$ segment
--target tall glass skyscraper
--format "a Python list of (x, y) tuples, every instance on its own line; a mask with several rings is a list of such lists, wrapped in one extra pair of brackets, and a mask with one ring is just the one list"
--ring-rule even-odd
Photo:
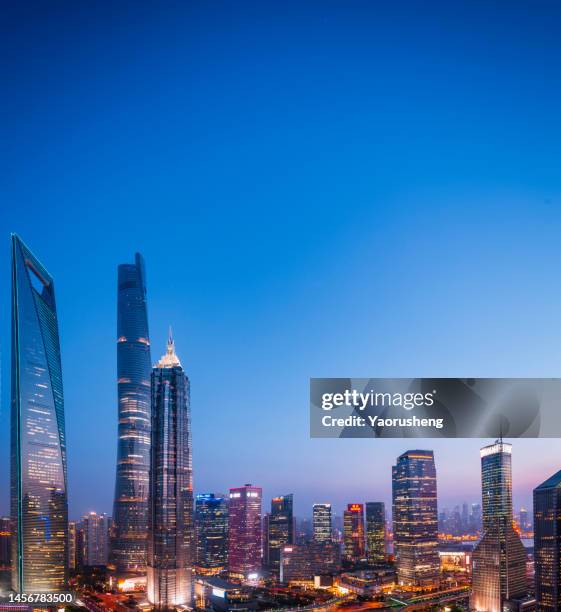
[(480, 452), (481, 458), (483, 515), (483, 536), (475, 548), (472, 557), (473, 561), (472, 576), (472, 592), (470, 600), (470, 609), (487, 612), (502, 612), (509, 601), (523, 596), (527, 593), (526, 578), (526, 556), (523, 544), (513, 527), (512, 496), (512, 446), (499, 440), (493, 444), (482, 448)]
[(15, 591), (47, 592), (65, 590), (68, 574), (68, 530), (66, 449), (62, 376), (58, 326), (53, 278), (17, 235), (12, 235), (12, 358), (11, 415), (11, 513), (14, 528), (12, 546), (12, 586)]
[(189, 606), (192, 600), (192, 572), (194, 545), (192, 464), (190, 414), (190, 383), (175, 352), (174, 344), (170, 334), (166, 353), (154, 368), (152, 374), (152, 404), (150, 469), (147, 572), (147, 594), (149, 602), (159, 611), (182, 605)]
[(536, 603), (538, 612), (556, 612), (561, 610), (561, 470), (534, 489), (534, 548)]
[(383, 502), (366, 502), (366, 533), (367, 559), (370, 564), (383, 563), (386, 559), (386, 539), (385, 516), (385, 506)]
[(229, 523), (228, 546), (228, 572), (234, 576), (244, 579), (250, 578), (261, 570), (262, 536), (261, 526), (262, 488), (247, 484), (242, 487), (229, 489)]
[(410, 450), (400, 456), (392, 470), (393, 520), (394, 530), (394, 550), (396, 555), (398, 583), (403, 586), (418, 588), (435, 587), (439, 585), (440, 563), (438, 549), (438, 523), (436, 470), (433, 451), (423, 450)]
[(270, 569), (277, 574), (280, 572), (280, 559), (281, 547), (286, 544), (294, 544), (293, 494), (275, 497), (271, 501), (271, 511), (268, 521), (268, 534), (267, 543), (268, 549), (267, 558)]
[(227, 560), (228, 534), (228, 499), (222, 495), (208, 494), (196, 494), (195, 522), (197, 539), (197, 565), (201, 573), (214, 573), (226, 568)]
[(364, 504), (355, 503), (347, 505), (347, 509), (343, 514), (344, 555), (347, 561), (355, 563), (363, 560), (366, 556), (364, 525)]
[(332, 539), (332, 509), (331, 504), (313, 504), (313, 538), (316, 543), (330, 542)]
[(82, 552), (83, 558), (83, 565), (88, 566), (103, 566), (107, 565), (108, 557), (108, 546), (110, 518), (105, 514), (98, 514), (95, 512), (91, 512), (82, 518), (81, 525), (83, 532)]
[(110, 560), (118, 575), (144, 572), (146, 568), (146, 543), (148, 520), (148, 492), (150, 437), (150, 385), (151, 361), (146, 300), (146, 279), (144, 261), (140, 254), (136, 254), (134, 264), (123, 264), (118, 267), (117, 341), (118, 425), (118, 449)]

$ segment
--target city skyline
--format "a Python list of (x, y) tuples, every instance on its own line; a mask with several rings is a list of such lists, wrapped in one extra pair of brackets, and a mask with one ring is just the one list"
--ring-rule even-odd
[[(263, 488), (264, 500), (292, 491), (296, 516), (310, 515), (312, 503), (331, 503), (338, 516), (348, 502), (384, 501), (389, 508), (391, 464), (411, 444), (407, 441), (308, 440), (308, 377), (313, 376), (559, 376), (561, 369), (561, 284), (558, 280), (561, 184), (556, 160), (560, 157), (558, 6), (541, 11), (518, 5), (453, 8), (441, 2), (437, 11), (399, 8), (352, 1), (326, 10), (318, 3), (286, 3), (280, 11), (270, 6), (177, 7), (170, 13), (126, 3), (102, 9), (62, 2), (57, 15), (42, 8), (22, 14), (12, 5), (5, 16), (9, 31), (3, 42), (16, 44), (23, 53), (9, 53), (8, 86), (15, 98), (7, 108), (8, 176), (5, 200), (10, 204), (0, 221), (0, 340), (1, 344), (0, 466), (8, 466), (9, 372), (9, 232), (16, 231), (44, 259), (56, 280), (66, 407), (70, 517), (77, 519), (90, 510), (112, 514), (116, 455), (115, 269), (139, 251), (145, 256), (150, 294), (149, 316), (152, 346), (163, 346), (171, 323), (193, 383), (193, 454), (196, 492), (221, 492), (250, 481)], [(480, 501), (479, 447), (493, 440), (418, 440), (414, 445), (435, 450), (440, 505)], [(533, 488), (559, 469), (554, 441), (510, 440), (515, 444), (513, 504), (530, 508)], [(8, 515), (8, 476), (0, 470), (0, 514)], [(243, 443), (232, 459), (232, 435)]]
[[(311, 516), (313, 503), (331, 503), (334, 507), (335, 515), (341, 516), (349, 500), (332, 490), (327, 489), (321, 501), (315, 499), (311, 503), (299, 501), (296, 495), (298, 511), (294, 514), (299, 517)], [(370, 483), (371, 491), (377, 491), (379, 493), (365, 494), (369, 486), (365, 481), (361, 486), (359, 482), (355, 490), (359, 493), (352, 494), (349, 498), (358, 500), (362, 503), (369, 501), (382, 501), (387, 504), (391, 497), (391, 492), (386, 498), (383, 491), (388, 489), (388, 483), (383, 476), (374, 483)], [(515, 493), (514, 499), (516, 507), (531, 507), (532, 493), (535, 483), (530, 482), (530, 486), (525, 491), (518, 487), (518, 498)], [(76, 519), (84, 513), (93, 510), (111, 515), (111, 511), (104, 507), (101, 507), (97, 500), (93, 500), (86, 506), (82, 507), (77, 511), (70, 511), (70, 519)], [(464, 494), (458, 497), (439, 497), (439, 508), (453, 506), (464, 502), (477, 503), (477, 497), (469, 498)], [(446, 446), (455, 444), (452, 440), (444, 441), (429, 439), (418, 439), (422, 446), (429, 448), (440, 446), (446, 455)], [(137, 255), (136, 265), (121, 265), (118, 269), (137, 269), (140, 265), (142, 269), (141, 276), (145, 276), (144, 266), (141, 255)], [(544, 441), (538, 441), (523, 439), (516, 439), (515, 444), (522, 447)], [(477, 440), (461, 440), (465, 444), (470, 442), (477, 450), (481, 443), (485, 443), (485, 439)], [(223, 485), (214, 488), (214, 492), (227, 490), (233, 483), (224, 483)], [(195, 492), (212, 492), (209, 487), (197, 487), (195, 481)], [(398, 442), (404, 449), (412, 445), (409, 440), (404, 439)], [(264, 488), (271, 491), (270, 497), (272, 498), (278, 495), (274, 486)], [(388, 441), (376, 441), (380, 446), (385, 445)], [(439, 474), (446, 473), (446, 465), (443, 469), (439, 470)], [(475, 482), (475, 495), (477, 495), (478, 482)], [(339, 440), (340, 444), (348, 444), (349, 441)], [(555, 460), (553, 455), (551, 465), (555, 468)], [(396, 448), (396, 441), (392, 441), (391, 447)], [(543, 456), (537, 462), (544, 464)], [(351, 444), (356, 444), (360, 441), (352, 440)], [(545, 476), (541, 475), (537, 477), (538, 481)], [(117, 347), (122, 348), (121, 343), (117, 342)], [(285, 485), (289, 488), (295, 488), (290, 484)], [(516, 491), (516, 475), (514, 479)], [(309, 489), (304, 482), (304, 488)], [(242, 478), (238, 481), (248, 480)], [(390, 458), (390, 470), (392, 460)], [(372, 488), (372, 484), (378, 485)], [(334, 501), (338, 497), (340, 501)], [(438, 454), (436, 460), (438, 464)], [(311, 444), (316, 441), (310, 441)]]

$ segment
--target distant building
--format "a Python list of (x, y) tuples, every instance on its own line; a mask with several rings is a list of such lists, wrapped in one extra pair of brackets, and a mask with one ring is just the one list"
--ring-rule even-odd
[(502, 612), (507, 609), (510, 601), (523, 597), (527, 594), (526, 575), (526, 553), (520, 538), (513, 528), (512, 493), (512, 445), (499, 441), (481, 449), (482, 490), (483, 510), (483, 536), (473, 551), (472, 590), (469, 607), (477, 612)]
[(529, 518), (529, 513), (525, 508), (521, 508), (519, 514), (519, 522), (520, 530), (524, 533), (530, 531), (531, 525)]
[(166, 353), (154, 367), (152, 373), (150, 480), (148, 500), (147, 596), (149, 602), (159, 609), (173, 608), (180, 605), (189, 607), (192, 603), (192, 576), (194, 545), (192, 462), (190, 412), (190, 382), (175, 352), (175, 346), (170, 332)]
[(538, 612), (556, 612), (561, 610), (561, 470), (534, 489), (534, 550), (535, 572), (535, 587)]
[(262, 522), (262, 566), (268, 568), (269, 566), (269, 534), (270, 512), (263, 513)]
[(75, 521), (69, 521), (68, 526), (68, 560), (69, 570), (76, 570), (76, 555), (77, 533), (77, 525)]
[(438, 524), (436, 471), (433, 451), (421, 450), (411, 450), (402, 454), (393, 468), (392, 474), (393, 517), (394, 549), (396, 558), (398, 585), (417, 588), (435, 587), (439, 586), (440, 564), (438, 552)]
[(11, 540), (12, 536), (11, 519), (8, 517), (0, 517), (0, 591), (6, 591), (10, 589), (11, 579)]
[[(110, 520), (106, 514), (98, 514), (95, 512), (91, 512), (82, 518), (81, 525), (83, 532), (83, 566), (98, 566), (107, 565), (108, 561), (109, 545), (109, 534)], [(75, 536), (75, 525), (74, 523), (74, 538)]]
[(367, 559), (369, 564), (383, 563), (386, 559), (386, 543), (385, 506), (383, 502), (366, 502), (366, 537)]
[(356, 563), (366, 558), (366, 554), (364, 527), (364, 508), (363, 504), (356, 503), (348, 504), (346, 512), (344, 510), (343, 521), (344, 555), (347, 562)]
[(228, 570), (231, 575), (244, 579), (252, 577), (260, 572), (262, 556), (261, 514), (262, 504), (262, 489), (248, 484), (242, 487), (230, 489), (229, 498), (228, 563)]
[(319, 543), (313, 542), (309, 542), (305, 544), (283, 546), (281, 550), (280, 577), (281, 582), (286, 583), (297, 581), (312, 581), (316, 575), (332, 575), (338, 572), (340, 568), (340, 548), (338, 544), (331, 542), (325, 542)]
[(277, 576), (280, 570), (280, 557), (281, 549), (285, 544), (294, 544), (293, 494), (275, 497), (271, 501), (271, 510), (268, 521), (267, 556), (268, 566)]
[(331, 504), (313, 504), (313, 515), (312, 519), (313, 523), (313, 540), (317, 543), (330, 542), (332, 539), (332, 509)]
[(195, 517), (197, 544), (197, 565), (205, 574), (207, 570), (216, 571), (226, 568), (228, 547), (228, 501), (225, 496), (212, 494), (197, 494), (195, 500), (196, 504)]

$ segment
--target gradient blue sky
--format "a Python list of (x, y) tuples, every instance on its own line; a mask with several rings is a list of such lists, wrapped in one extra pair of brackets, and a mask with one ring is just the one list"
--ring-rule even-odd
[[(220, 491), (249, 481), (263, 486), (265, 497), (294, 491), (297, 515), (307, 515), (312, 502), (332, 501), (339, 512), (346, 501), (390, 500), (390, 465), (409, 443), (397, 440), (309, 440), (308, 435), (308, 377), (313, 376), (559, 376), (561, 372), (561, 114), (561, 5), (557, 2), (323, 2), (43, 2), (3, 8), (4, 130), (0, 267), (2, 390), (0, 448), (0, 513), (8, 512), (9, 338), (9, 231), (17, 231), (55, 276), (62, 345), (69, 455), (70, 514), (74, 517), (92, 509), (111, 513), (116, 449), (116, 396), (115, 367), (116, 266), (142, 251), (147, 261), (149, 313), (154, 361), (163, 351), (168, 324), (173, 324), (179, 354), (192, 382), (195, 490)], [(441, 505), (479, 501), (479, 440), (425, 441), (436, 453)], [(515, 504), (529, 504), (532, 488), (561, 467), (559, 441), (515, 441), (514, 480)]]

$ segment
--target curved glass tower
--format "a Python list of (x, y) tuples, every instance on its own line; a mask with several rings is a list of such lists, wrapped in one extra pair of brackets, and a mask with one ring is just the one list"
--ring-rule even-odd
[(62, 377), (58, 327), (53, 278), (17, 235), (12, 235), (12, 374), (11, 397), (11, 512), (14, 526), (12, 548), (12, 588), (18, 592), (47, 592), (64, 590), (68, 575), (68, 531), (66, 450)]
[(151, 362), (146, 300), (146, 278), (143, 258), (137, 252), (134, 264), (123, 264), (118, 267), (117, 357), (118, 407), (118, 449), (111, 549), (111, 561), (118, 575), (144, 572), (146, 568), (146, 543), (148, 520), (148, 497), (150, 434), (150, 384)]

